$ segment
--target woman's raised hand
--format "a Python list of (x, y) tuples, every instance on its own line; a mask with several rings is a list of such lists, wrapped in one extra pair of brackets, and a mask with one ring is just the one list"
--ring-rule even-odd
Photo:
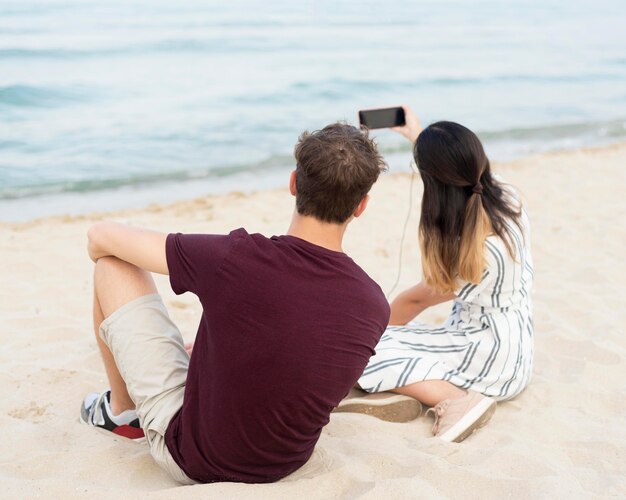
[(392, 130), (399, 133), (408, 139), (413, 143), (416, 141), (418, 136), (422, 129), (420, 122), (418, 118), (413, 112), (409, 106), (403, 105), (403, 107), (405, 114), (405, 125), (400, 127), (394, 127), (390, 130)]

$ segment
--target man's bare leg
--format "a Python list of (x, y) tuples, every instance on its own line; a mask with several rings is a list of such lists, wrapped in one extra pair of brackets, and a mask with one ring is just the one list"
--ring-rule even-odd
[(110, 404), (113, 414), (117, 415), (126, 410), (135, 408), (135, 404), (129, 396), (126, 385), (118, 369), (112, 354), (108, 347), (99, 336), (99, 327), (103, 320), (108, 317), (125, 304), (139, 297), (157, 292), (152, 276), (147, 272), (135, 266), (114, 257), (104, 257), (97, 261), (94, 274), (94, 300), (93, 319), (96, 338), (102, 356), (111, 390)]

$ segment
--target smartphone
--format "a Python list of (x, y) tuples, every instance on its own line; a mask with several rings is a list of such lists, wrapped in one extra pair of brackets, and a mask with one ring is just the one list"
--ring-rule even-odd
[(403, 107), (393, 107), (391, 108), (386, 108), (363, 110), (359, 111), (359, 121), (361, 126), (370, 129), (388, 128), (405, 125), (405, 113)]

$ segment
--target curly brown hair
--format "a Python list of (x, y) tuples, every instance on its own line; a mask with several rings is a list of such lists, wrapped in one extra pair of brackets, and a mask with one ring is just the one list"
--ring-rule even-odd
[(301, 134), (293, 152), (297, 163), (296, 172), (296, 207), (299, 214), (312, 216), (321, 221), (342, 224), (352, 216), (358, 205), (370, 190), (381, 172), (387, 169), (386, 163), (378, 152), (376, 144), (368, 135), (367, 131), (342, 122), (337, 122), (311, 133), (306, 131)]

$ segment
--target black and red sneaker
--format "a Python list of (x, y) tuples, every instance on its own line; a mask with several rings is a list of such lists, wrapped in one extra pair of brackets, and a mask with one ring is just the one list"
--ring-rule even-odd
[(106, 430), (123, 437), (136, 441), (142, 441), (146, 438), (144, 432), (140, 425), (136, 412), (133, 410), (127, 410), (116, 416), (113, 415), (110, 406), (110, 389), (100, 394), (96, 393), (89, 394), (84, 400), (81, 406), (80, 419), (82, 423)]

